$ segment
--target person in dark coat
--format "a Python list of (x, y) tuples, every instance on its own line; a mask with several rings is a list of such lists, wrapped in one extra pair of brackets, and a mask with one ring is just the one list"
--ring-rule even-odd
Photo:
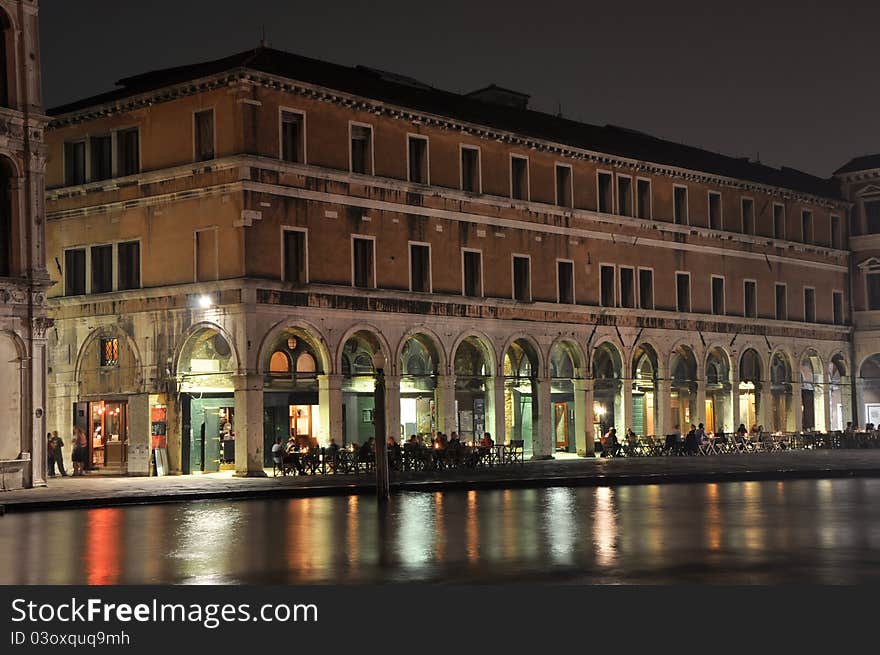
[(54, 447), (53, 450), (53, 454), (56, 466), (59, 473), (62, 477), (66, 477), (67, 475), (64, 465), (63, 458), (63, 450), (64, 442), (59, 436), (57, 431), (53, 431), (52, 438)]

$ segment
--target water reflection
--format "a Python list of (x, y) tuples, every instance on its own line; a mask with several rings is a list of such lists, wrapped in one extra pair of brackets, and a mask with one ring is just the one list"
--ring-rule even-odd
[(871, 502), (880, 490), (880, 480), (852, 480), (723, 483), (700, 485), (657, 485), (615, 488), (562, 488), (395, 495), (386, 513), (378, 511), (372, 496), (233, 502), (212, 502), (8, 515), (0, 519), (0, 584), (287, 583), (341, 583), (423, 581), (476, 582), (538, 580), (613, 583), (719, 582), (729, 583), (814, 581), (824, 583), (880, 581), (880, 504)]

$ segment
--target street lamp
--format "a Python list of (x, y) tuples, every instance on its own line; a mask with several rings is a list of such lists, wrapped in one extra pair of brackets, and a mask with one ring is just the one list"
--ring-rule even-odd
[(375, 455), (375, 465), (377, 481), (377, 499), (380, 504), (388, 501), (390, 496), (388, 461), (386, 453), (386, 441), (387, 437), (385, 407), (385, 378), (384, 374), (385, 362), (384, 355), (379, 351), (372, 358), (375, 375), (374, 413)]

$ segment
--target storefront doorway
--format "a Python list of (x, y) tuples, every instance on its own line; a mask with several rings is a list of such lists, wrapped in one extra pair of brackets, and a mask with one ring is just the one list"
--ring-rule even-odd
[(92, 470), (97, 470), (118, 473), (126, 473), (128, 465), (129, 428), (128, 403), (123, 400), (100, 400), (74, 403), (74, 425), (86, 433), (88, 452), (87, 467)]

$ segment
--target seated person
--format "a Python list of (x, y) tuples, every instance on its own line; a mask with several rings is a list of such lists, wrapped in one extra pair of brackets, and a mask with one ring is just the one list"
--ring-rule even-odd
[(370, 438), (362, 445), (358, 451), (358, 457), (359, 461), (364, 462), (370, 462), (374, 461), (373, 438)]
[(490, 433), (486, 432), (480, 442), (480, 446), (484, 448), (490, 448), (494, 446), (494, 442), (492, 438)]
[(331, 471), (335, 471), (336, 466), (338, 457), (339, 447), (336, 443), (334, 438), (331, 437), (330, 442), (328, 446), (325, 450), (325, 458), (330, 466)]
[(291, 465), (296, 468), (299, 474), (304, 474), (305, 470), (301, 458), (300, 447), (296, 440), (290, 436), (283, 458), (284, 463)]
[(271, 450), (273, 462), (276, 468), (281, 469), (283, 466), (283, 461), (284, 447), (282, 444), (282, 437), (277, 437), (273, 445)]

